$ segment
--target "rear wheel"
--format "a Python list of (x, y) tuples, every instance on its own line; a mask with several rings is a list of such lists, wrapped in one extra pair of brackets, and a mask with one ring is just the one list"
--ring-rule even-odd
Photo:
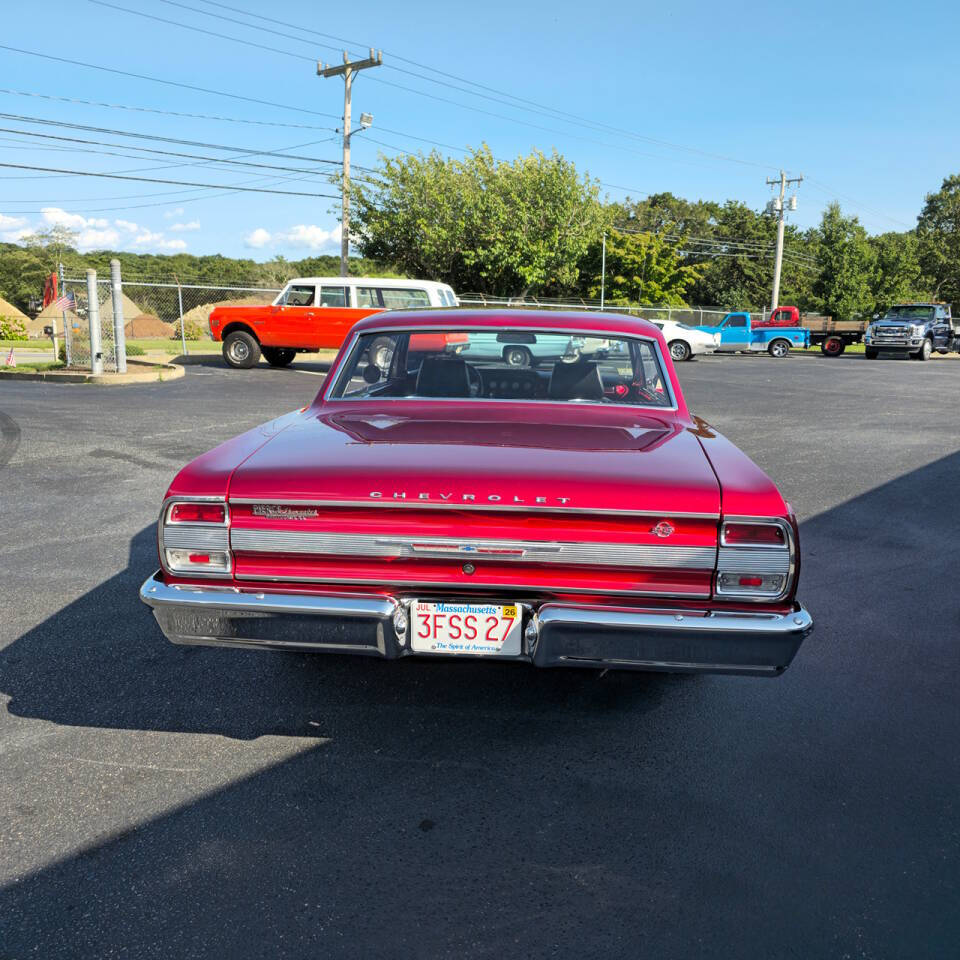
[(865, 347), (864, 353), (866, 359), (872, 360), (877, 359), (878, 355), (878, 350), (875, 348)]
[(841, 338), (837, 337), (829, 337), (821, 343), (821, 350), (824, 355), (828, 357), (835, 357), (841, 355), (845, 349), (845, 344)]
[(247, 369), (252, 367), (258, 362), (260, 355), (260, 345), (252, 334), (245, 331), (236, 331), (231, 333), (224, 339), (222, 351), (226, 363), (235, 368)]
[(690, 359), (692, 352), (691, 348), (685, 341), (679, 340), (674, 340), (669, 343), (669, 349), (671, 357), (674, 362), (682, 362)]
[(782, 339), (776, 339), (768, 345), (768, 352), (770, 356), (778, 359), (787, 357), (790, 352), (790, 346), (789, 341)]
[(506, 363), (511, 366), (525, 368), (530, 366), (532, 361), (532, 355), (529, 349), (523, 346), (514, 346), (507, 346), (503, 352), (503, 358)]
[(262, 353), (264, 358), (271, 366), (278, 367), (286, 367), (292, 362), (296, 354), (295, 350), (291, 348), (278, 348), (262, 347)]

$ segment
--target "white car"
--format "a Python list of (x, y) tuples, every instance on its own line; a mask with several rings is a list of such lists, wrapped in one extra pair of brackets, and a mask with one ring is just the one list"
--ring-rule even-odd
[(653, 320), (652, 322), (661, 330), (668, 344), (670, 354), (674, 362), (686, 361), (697, 355), (713, 353), (718, 347), (720, 343), (720, 335), (708, 333), (698, 328), (682, 323), (671, 321)]

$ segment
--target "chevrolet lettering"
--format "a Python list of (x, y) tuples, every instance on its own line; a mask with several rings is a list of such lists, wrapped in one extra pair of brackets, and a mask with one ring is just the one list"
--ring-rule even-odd
[[(435, 309), (372, 314), (351, 329), (316, 399), (310, 405), (242, 434), (200, 456), (177, 473), (161, 505), (158, 529), (159, 568), (140, 588), (163, 633), (175, 643), (340, 653), (392, 659), (408, 656), (520, 661), (539, 666), (777, 675), (788, 667), (814, 623), (798, 599), (800, 547), (796, 517), (773, 483), (745, 454), (688, 409), (674, 369), (670, 346), (657, 326), (631, 317), (560, 311)], [(513, 362), (522, 344), (525, 363)]]

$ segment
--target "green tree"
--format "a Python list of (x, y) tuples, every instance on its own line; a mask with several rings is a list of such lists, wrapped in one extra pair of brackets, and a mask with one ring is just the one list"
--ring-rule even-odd
[(874, 252), (875, 263), (872, 287), (874, 303), (872, 312), (881, 312), (895, 302), (919, 298), (925, 295), (922, 277), (922, 269), (919, 258), (919, 241), (917, 235), (912, 232), (890, 232), (869, 238)]
[(596, 183), (578, 175), (574, 166), (556, 153), (548, 156), (538, 152), (509, 163), (496, 161), (485, 144), (461, 160), (442, 158), (438, 152), (382, 159), (373, 182), (355, 185), (357, 244), (362, 253), (411, 275), (447, 281), (460, 291), (519, 296), (529, 292), (562, 293), (574, 288), (579, 278), (578, 265), (590, 245), (601, 233), (604, 220)]
[(856, 217), (846, 217), (837, 202), (833, 202), (824, 211), (818, 231), (819, 251), (819, 272), (813, 291), (820, 311), (842, 321), (858, 314), (868, 313), (873, 309), (874, 298), (871, 284), (876, 266), (876, 255), (868, 240), (866, 232)]
[[(605, 298), (609, 304), (659, 304), (685, 306), (684, 293), (699, 277), (700, 267), (686, 264), (676, 242), (667, 240), (663, 234), (646, 231), (635, 233), (612, 230), (607, 234), (606, 249)], [(582, 272), (588, 278), (587, 293), (592, 298), (599, 298), (601, 286), (601, 247), (595, 243), (582, 267)]]
[(939, 191), (927, 195), (924, 206), (918, 219), (919, 258), (923, 268), (928, 277), (935, 297), (951, 301), (960, 300), (960, 173), (945, 178)]

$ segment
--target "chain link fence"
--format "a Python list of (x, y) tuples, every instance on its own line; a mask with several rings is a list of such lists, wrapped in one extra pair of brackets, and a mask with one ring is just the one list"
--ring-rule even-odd
[[(711, 306), (627, 305), (606, 303), (601, 307), (600, 301), (576, 298), (519, 297), (513, 298), (500, 298), (479, 294), (464, 294), (457, 296), (461, 305), (491, 307), (501, 306), (545, 309), (599, 311), (622, 313), (653, 321), (672, 321), (697, 327), (718, 325), (731, 310), (726, 308)], [(760, 323), (770, 314), (767, 310), (750, 313), (753, 323)]]
[[(114, 318), (111, 287), (109, 279), (98, 279), (95, 284), (97, 303), (91, 306), (88, 294), (88, 284), (86, 279), (64, 278), (62, 282), (64, 296), (68, 303), (61, 306), (58, 326), (63, 325), (65, 357), (68, 366), (89, 369), (93, 367), (94, 353), (99, 352), (105, 369), (116, 369), (117, 365)], [(94, 333), (96, 340), (92, 341), (90, 319), (92, 306), (99, 322)]]

